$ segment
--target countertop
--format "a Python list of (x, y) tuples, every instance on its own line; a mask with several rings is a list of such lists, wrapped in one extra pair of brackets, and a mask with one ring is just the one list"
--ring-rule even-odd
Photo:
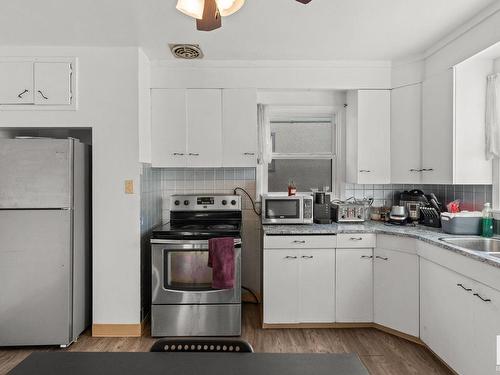
[(384, 234), (413, 238), (468, 257), (488, 264), (500, 269), (500, 259), (480, 252), (467, 249), (441, 241), (440, 239), (444, 237), (459, 237), (459, 236), (444, 233), (441, 229), (415, 225), (401, 226), (372, 221), (367, 221), (364, 223), (356, 224), (344, 223), (300, 225), (262, 225), (264, 235), (315, 235), (367, 233)]

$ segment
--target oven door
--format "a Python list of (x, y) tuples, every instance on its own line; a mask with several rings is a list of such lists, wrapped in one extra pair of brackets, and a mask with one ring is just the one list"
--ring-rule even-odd
[(263, 199), (262, 224), (303, 224), (303, 201), (301, 197), (271, 197)]
[(221, 304), (240, 303), (241, 299), (241, 239), (235, 239), (235, 284), (233, 289), (212, 289), (212, 270), (208, 265), (208, 240), (154, 240), (152, 242), (152, 304)]

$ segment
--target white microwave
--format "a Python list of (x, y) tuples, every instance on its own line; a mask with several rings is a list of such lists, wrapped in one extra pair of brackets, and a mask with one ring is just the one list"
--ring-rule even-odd
[(313, 195), (307, 195), (285, 196), (283, 195), (262, 195), (262, 224), (313, 224)]

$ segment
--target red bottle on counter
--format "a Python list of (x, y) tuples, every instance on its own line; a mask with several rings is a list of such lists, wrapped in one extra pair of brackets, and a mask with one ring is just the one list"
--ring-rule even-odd
[(288, 186), (288, 196), (295, 196), (297, 191), (296, 187), (293, 181), (290, 181), (289, 185)]

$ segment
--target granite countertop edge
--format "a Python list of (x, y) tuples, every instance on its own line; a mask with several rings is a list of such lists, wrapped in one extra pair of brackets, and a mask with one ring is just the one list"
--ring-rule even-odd
[(457, 237), (457, 235), (447, 234), (436, 228), (432, 228), (421, 226), (403, 226), (389, 225), (379, 222), (368, 221), (360, 224), (343, 223), (300, 225), (262, 225), (262, 230), (265, 235), (328, 235), (345, 234), (366, 233), (383, 234), (416, 239), (441, 248), (487, 264), (500, 269), (500, 258), (496, 258), (482, 253), (465, 249), (439, 240), (444, 237)]

